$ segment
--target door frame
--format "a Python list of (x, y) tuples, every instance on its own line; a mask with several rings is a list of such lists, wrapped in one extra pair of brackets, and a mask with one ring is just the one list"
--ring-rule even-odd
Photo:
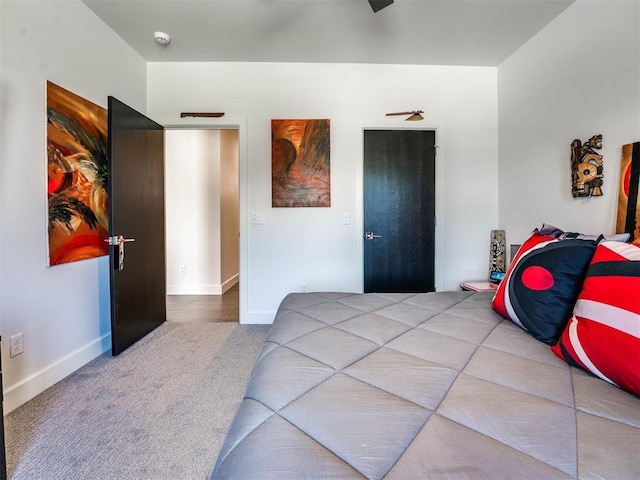
[(239, 185), (239, 316), (239, 324), (256, 323), (251, 321), (248, 306), (248, 239), (249, 217), (247, 213), (248, 209), (247, 166), (247, 158), (246, 117), (241, 117), (224, 119), (206, 118), (183, 118), (177, 124), (175, 116), (167, 117), (155, 116), (156, 121), (162, 125), (168, 130), (218, 130), (233, 129), (238, 130)]
[(436, 145), (435, 168), (435, 210), (436, 216), (435, 239), (434, 270), (435, 291), (442, 291), (444, 284), (444, 231), (445, 227), (444, 202), (445, 159), (444, 150), (444, 127), (439, 124), (426, 123), (422, 121), (416, 126), (413, 121), (409, 126), (402, 120), (398, 120), (384, 124), (380, 121), (376, 122), (357, 122), (356, 127), (356, 154), (355, 177), (356, 181), (355, 200), (355, 269), (356, 291), (362, 293), (364, 289), (364, 142), (364, 130), (426, 130), (435, 132)]

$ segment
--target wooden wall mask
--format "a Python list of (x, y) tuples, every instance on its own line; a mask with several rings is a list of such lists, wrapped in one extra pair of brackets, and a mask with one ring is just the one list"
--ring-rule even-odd
[(575, 139), (571, 145), (571, 164), (572, 186), (572, 196), (577, 197), (600, 196), (603, 194), (601, 188), (603, 181), (603, 156), (596, 153), (595, 149), (602, 149), (602, 135), (595, 135), (583, 144), (579, 139)]

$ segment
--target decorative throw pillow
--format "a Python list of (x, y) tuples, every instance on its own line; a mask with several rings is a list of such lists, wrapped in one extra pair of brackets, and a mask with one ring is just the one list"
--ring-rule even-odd
[(582, 286), (585, 275), (597, 244), (597, 240), (567, 239), (561, 240), (553, 236), (543, 235), (536, 229), (532, 234), (521, 246), (508, 269), (505, 277), (499, 286), (493, 299), (494, 310), (531, 333), (535, 338), (550, 345), (555, 344), (567, 323)]
[(571, 318), (558, 343), (551, 348), (556, 355), (571, 365), (580, 367), (617, 386), (640, 395), (640, 246), (611, 241), (602, 243), (598, 246), (587, 272), (586, 278)]
[(567, 239), (603, 240), (601, 239), (607, 240), (625, 242), (629, 240), (631, 234), (627, 233), (606, 235), (594, 234), (587, 234), (575, 232), (566, 232), (550, 224), (543, 223), (543, 224), (539, 231), (540, 234), (554, 237), (562, 240)]

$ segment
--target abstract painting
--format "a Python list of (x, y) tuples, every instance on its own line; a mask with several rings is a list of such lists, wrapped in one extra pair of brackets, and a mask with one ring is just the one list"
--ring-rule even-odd
[(624, 145), (622, 149), (621, 172), (620, 179), (616, 229), (616, 233), (630, 233), (631, 237), (629, 240), (636, 244), (640, 244), (640, 197), (639, 193), (640, 187), (640, 142)]
[(49, 266), (92, 258), (108, 254), (108, 245), (106, 241), (108, 233), (107, 156), (107, 110), (51, 82), (47, 82), (47, 98), (48, 234)]
[(330, 188), (330, 120), (326, 119), (296, 120), (272, 120), (272, 207), (331, 207)]

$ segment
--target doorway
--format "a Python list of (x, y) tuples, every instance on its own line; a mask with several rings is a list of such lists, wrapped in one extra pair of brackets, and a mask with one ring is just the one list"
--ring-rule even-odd
[(239, 305), (239, 154), (238, 129), (223, 128), (189, 129), (166, 129), (166, 146), (167, 276), (167, 320), (175, 321), (239, 322)]

